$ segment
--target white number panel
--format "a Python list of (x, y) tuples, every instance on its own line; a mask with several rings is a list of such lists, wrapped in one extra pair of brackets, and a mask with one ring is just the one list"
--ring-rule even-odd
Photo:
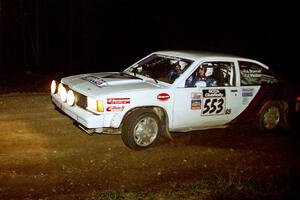
[(225, 113), (226, 107), (226, 98), (225, 89), (206, 89), (208, 90), (203, 90), (203, 105), (202, 112), (201, 114), (206, 116), (209, 115), (222, 115)]

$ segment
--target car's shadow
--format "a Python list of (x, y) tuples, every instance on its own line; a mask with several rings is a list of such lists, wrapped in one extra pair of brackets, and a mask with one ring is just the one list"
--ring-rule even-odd
[[(239, 126), (230, 127), (222, 129), (216, 129), (196, 131), (189, 132), (183, 133), (172, 133), (173, 140), (172, 143), (176, 145), (200, 146), (214, 148), (241, 149), (252, 149), (266, 151), (273, 151), (286, 150), (290, 147), (300, 146), (294, 143), (300, 143), (300, 134), (297, 134), (297, 131), (293, 130), (279, 130), (271, 132), (258, 130), (258, 129), (248, 125), (237, 125)], [(168, 143), (166, 139), (160, 144)]]

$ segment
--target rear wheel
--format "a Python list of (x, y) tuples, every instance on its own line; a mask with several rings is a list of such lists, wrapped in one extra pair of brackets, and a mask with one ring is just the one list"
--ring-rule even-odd
[(121, 132), (122, 139), (125, 145), (132, 149), (136, 150), (140, 150), (151, 146), (155, 144), (159, 140), (161, 133), (161, 123), (157, 115), (150, 110), (152, 109), (140, 109), (128, 114), (124, 120), (122, 127), (122, 134)]
[(265, 130), (274, 130), (278, 128), (282, 117), (282, 111), (280, 103), (277, 101), (270, 101), (263, 106), (259, 113), (258, 120), (258, 124), (260, 129)]

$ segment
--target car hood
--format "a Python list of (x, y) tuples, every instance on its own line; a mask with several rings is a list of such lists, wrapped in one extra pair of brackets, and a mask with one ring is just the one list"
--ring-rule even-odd
[(117, 72), (105, 72), (101, 73), (97, 73), (83, 74), (72, 76), (66, 77), (62, 79), (62, 83), (66, 85), (71, 89), (84, 95), (92, 97), (97, 97), (110, 94), (117, 93), (123, 93), (131, 91), (138, 91), (155, 89), (162, 88), (162, 85), (157, 84), (153, 81), (149, 81), (145, 80), (125, 74)]

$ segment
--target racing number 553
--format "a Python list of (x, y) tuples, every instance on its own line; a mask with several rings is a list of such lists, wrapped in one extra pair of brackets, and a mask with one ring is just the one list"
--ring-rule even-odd
[(224, 106), (225, 98), (204, 98), (204, 104), (203, 108), (202, 115), (209, 115), (220, 114), (224, 114), (225, 108), (224, 110)]

